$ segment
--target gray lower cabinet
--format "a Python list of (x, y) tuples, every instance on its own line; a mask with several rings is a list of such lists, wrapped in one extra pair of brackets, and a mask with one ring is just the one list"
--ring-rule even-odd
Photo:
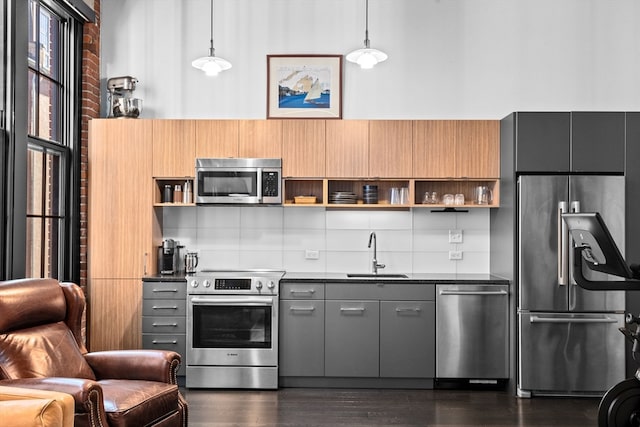
[(184, 358), (177, 375), (185, 375), (186, 329), (186, 281), (172, 281), (150, 280), (146, 279), (143, 284), (142, 346), (146, 349), (155, 349), (176, 351)]
[(380, 376), (395, 378), (435, 378), (435, 301), (380, 301)]
[(326, 302), (325, 359), (325, 376), (344, 377), (379, 377), (379, 330), (380, 314), (378, 301), (370, 301), (330, 300)]
[(281, 286), (279, 337), (279, 375), (290, 377), (321, 377), (325, 375), (324, 366), (325, 307), (324, 294), (324, 283), (286, 283)]

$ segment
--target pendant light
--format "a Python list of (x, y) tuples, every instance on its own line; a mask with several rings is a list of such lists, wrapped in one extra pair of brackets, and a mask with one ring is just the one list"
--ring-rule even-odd
[(363, 69), (371, 69), (378, 63), (384, 61), (388, 58), (388, 55), (381, 51), (370, 47), (370, 42), (368, 32), (368, 0), (366, 0), (365, 32), (364, 48), (358, 49), (346, 55), (346, 60), (358, 64)]
[(201, 57), (192, 62), (192, 66), (203, 71), (207, 76), (216, 76), (222, 71), (228, 70), (232, 67), (231, 63), (219, 57), (215, 57), (215, 52), (213, 38), (214, 12), (214, 7), (213, 0), (211, 0), (210, 5), (211, 20), (210, 25), (210, 41), (209, 56)]

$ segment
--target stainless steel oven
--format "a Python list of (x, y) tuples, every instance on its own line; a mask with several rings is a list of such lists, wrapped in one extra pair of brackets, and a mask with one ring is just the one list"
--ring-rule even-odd
[(284, 272), (265, 270), (204, 270), (193, 276), (188, 276), (187, 315), (186, 384), (187, 388), (247, 388), (276, 389), (278, 382), (278, 304), (279, 282)]

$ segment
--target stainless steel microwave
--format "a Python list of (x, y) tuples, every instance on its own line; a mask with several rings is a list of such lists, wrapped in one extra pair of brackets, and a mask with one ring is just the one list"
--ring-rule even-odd
[(195, 186), (194, 191), (196, 204), (282, 204), (282, 160), (274, 158), (200, 158), (196, 160), (195, 177)]

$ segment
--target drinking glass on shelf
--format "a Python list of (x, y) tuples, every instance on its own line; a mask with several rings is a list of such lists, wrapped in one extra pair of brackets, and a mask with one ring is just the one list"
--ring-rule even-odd
[(443, 195), (443, 204), (446, 205), (453, 205), (454, 203), (454, 195), (452, 194), (447, 194)]
[(400, 204), (408, 204), (409, 202), (409, 191), (408, 187), (403, 187), (401, 188), (400, 189)]
[(457, 205), (464, 205), (465, 201), (465, 199), (464, 194), (461, 194), (459, 193), (455, 195), (454, 200), (454, 204)]
[(400, 204), (400, 189), (395, 187), (390, 189), (390, 203), (393, 204)]

